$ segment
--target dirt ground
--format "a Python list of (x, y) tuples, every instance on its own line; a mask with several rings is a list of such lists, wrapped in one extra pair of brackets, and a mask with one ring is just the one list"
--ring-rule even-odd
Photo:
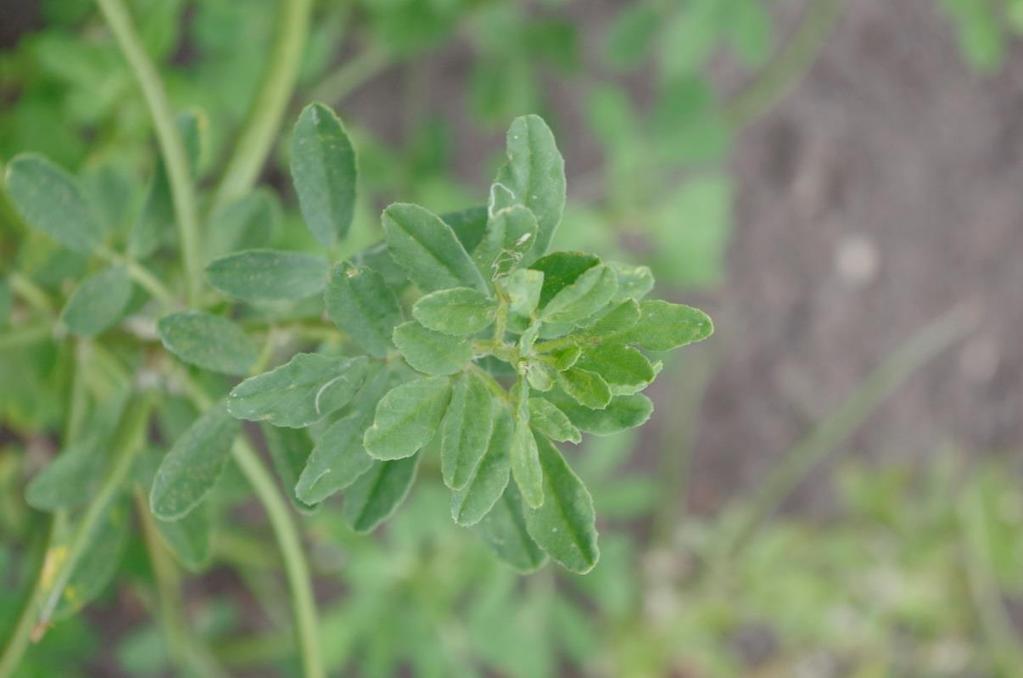
[[(737, 178), (736, 233), (730, 254), (728, 283), (710, 303), (718, 312), (718, 340), (728, 344), (703, 404), (692, 485), (695, 504), (714, 505), (751, 486), (820, 417), (833, 410), (871, 368), (915, 330), (960, 302), (980, 318), (976, 331), (912, 378), (854, 437), (851, 448), (884, 460), (925, 460), (948, 443), (970, 452), (1018, 453), (1023, 442), (1023, 51), (1017, 43), (1000, 73), (984, 77), (973, 72), (961, 61), (950, 25), (936, 12), (933, 0), (850, 0), (829, 41), (805, 79), (774, 110), (741, 133), (730, 163)], [(809, 482), (803, 493), (827, 494), (827, 484)]]

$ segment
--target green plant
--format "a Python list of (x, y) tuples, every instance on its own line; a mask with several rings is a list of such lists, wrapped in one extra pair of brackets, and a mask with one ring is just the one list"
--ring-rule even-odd
[[(425, 452), (437, 451), (455, 522), (475, 528), (502, 558), (524, 572), (541, 566), (548, 555), (573, 572), (588, 572), (598, 559), (595, 517), (589, 492), (553, 443), (580, 441), (582, 430), (604, 435), (645, 423), (653, 407), (641, 393), (661, 368), (642, 351), (663, 352), (709, 336), (710, 318), (693, 308), (645, 298), (654, 284), (649, 268), (609, 263), (582, 252), (548, 252), (566, 202), (563, 162), (548, 126), (537, 116), (517, 117), (507, 136), (507, 160), (491, 189), (488, 205), (440, 217), (414, 204), (393, 204), (382, 212), (383, 242), (354, 253), (332, 269), (326, 255), (274, 247), (274, 200), (251, 186), (270, 145), (265, 136), (286, 101), (295, 70), (272, 70), (266, 87), (269, 110), (254, 118), (239, 150), (211, 202), (196, 190), (205, 124), (196, 112), (174, 117), (159, 77), (119, 0), (101, 0), (100, 6), (141, 87), (157, 136), (163, 160), (138, 198), (82, 181), (38, 154), (18, 155), (6, 166), (4, 214), (24, 243), (6, 277), (19, 311), (3, 341), (6, 349), (36, 351), (40, 342), (59, 357), (43, 391), (68, 391), (68, 403), (43, 412), (9, 403), (10, 418), (36, 430), (63, 418), (62, 453), (28, 484), (27, 503), (50, 516), (36, 576), (0, 658), (0, 676), (13, 671), (30, 635), (38, 638), (55, 619), (71, 615), (102, 591), (132, 535), (130, 512), (137, 513), (169, 651), (182, 668), (213, 674), (217, 663), (190, 630), (176, 599), (178, 579), (168, 548), (183, 566), (199, 570), (209, 559), (211, 533), (229, 508), (243, 498), (224, 470), (237, 469), (261, 501), (277, 539), (289, 581), (299, 653), (307, 676), (323, 674), (313, 594), (298, 527), (239, 419), (264, 423), (263, 440), (294, 507), (310, 513), (334, 492), (345, 490), (341, 516), (357, 531), (369, 531), (392, 514), (408, 493)], [(356, 191), (356, 155), (345, 131), (329, 107), (314, 103), (302, 112), (291, 139), (291, 171), (301, 213), (315, 241), (336, 258), (352, 224)], [(18, 269), (36, 252), (63, 276), (81, 280), (61, 302)], [(265, 365), (289, 354), (291, 359), (266, 373)], [(255, 374), (235, 386), (230, 378)]]

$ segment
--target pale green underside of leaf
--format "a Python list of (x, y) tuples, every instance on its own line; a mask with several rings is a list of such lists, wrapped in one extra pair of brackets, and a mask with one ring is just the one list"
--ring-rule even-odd
[(104, 470), (105, 456), (95, 437), (89, 437), (72, 443), (62, 450), (59, 455), (30, 481), (25, 490), (25, 499), (30, 506), (41, 511), (52, 511), (71, 508), (84, 504), (98, 487)]
[(538, 442), (544, 481), (544, 504), (537, 508), (525, 507), (525, 520), (528, 532), (535, 542), (556, 561), (572, 572), (584, 574), (595, 566), (599, 558), (599, 552), (592, 497), (579, 477), (573, 472), (557, 449), (542, 437)]
[(469, 526), (476, 524), (486, 516), (503, 494), (510, 478), (510, 461), (509, 456), (514, 426), (513, 419), (505, 407), (497, 405), (496, 416), (485, 454), (479, 461), (464, 487), (451, 494), (451, 510), (453, 519), (458, 525)]
[(452, 396), (441, 426), (441, 464), (443, 480), (449, 488), (457, 490), (463, 488), (470, 479), (487, 450), (493, 429), (496, 404), (483, 380), (473, 372), (464, 372), (453, 380)]
[(386, 461), (374, 461), (372, 467), (358, 478), (352, 486), (346, 491), (342, 508), (342, 516), (352, 529), (361, 533), (369, 532), (392, 515), (406, 498), (415, 478), (421, 454), (402, 459)]
[(176, 520), (186, 515), (207, 497), (219, 478), (228, 460), (231, 446), (240, 429), (240, 423), (231, 417), (222, 405), (217, 405), (198, 418), (174, 444), (161, 463), (153, 482), (150, 498), (150, 506), (154, 515), (160, 520)]
[(258, 348), (239, 325), (226, 318), (199, 311), (186, 311), (165, 316), (158, 321), (157, 331), (165, 348), (184, 362), (219, 373), (241, 376), (246, 374), (258, 358)]
[(326, 284), (328, 267), (326, 258), (299, 252), (256, 249), (229, 254), (214, 260), (207, 266), (206, 275), (212, 286), (231, 297), (248, 302), (300, 300), (322, 292)]
[(477, 526), (478, 531), (497, 556), (520, 572), (527, 573), (539, 569), (547, 561), (547, 556), (529, 535), (526, 526), (523, 503), (516, 484), (508, 483), (503, 494)]
[(164, 541), (181, 564), (190, 571), (197, 572), (208, 564), (210, 557), (210, 536), (211, 528), (208, 505), (200, 505), (182, 518), (174, 521), (156, 520), (157, 528)]
[(293, 132), (291, 146), (291, 174), (304, 220), (316, 239), (328, 248), (347, 234), (352, 222), (356, 193), (356, 164), (354, 151), (342, 123), (330, 108), (320, 103), (312, 103), (303, 110)]

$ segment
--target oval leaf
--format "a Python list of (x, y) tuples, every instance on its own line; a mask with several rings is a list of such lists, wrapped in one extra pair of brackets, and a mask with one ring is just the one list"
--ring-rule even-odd
[(112, 267), (86, 278), (75, 290), (61, 314), (61, 320), (72, 333), (81, 336), (94, 336), (116, 323), (122, 316), (132, 296), (132, 282), (122, 267)]
[(392, 336), (394, 329), (402, 320), (401, 310), (394, 292), (389, 288), (380, 274), (370, 268), (356, 266), (348, 262), (344, 262), (335, 267), (325, 294), (325, 303), (328, 316), (337, 327), (348, 334), (362, 349), (377, 357), (384, 357), (392, 347)]
[(214, 260), (207, 267), (206, 272), (210, 285), (234, 298), (250, 302), (292, 300), (299, 300), (320, 293), (326, 285), (328, 263), (323, 257), (297, 252), (256, 249), (230, 254)]
[(598, 373), (574, 367), (565, 371), (557, 373), (557, 380), (562, 389), (580, 404), (593, 409), (602, 409), (608, 405), (611, 400), (612, 396), (609, 386)]
[(472, 335), (484, 329), (493, 323), (497, 306), (496, 301), (472, 288), (453, 288), (430, 293), (420, 298), (413, 307), (412, 312), (413, 317), (430, 330), (453, 336)]
[(513, 420), (506, 408), (498, 407), (490, 439), (486, 450), (464, 487), (452, 493), (451, 502), (451, 510), (453, 521), (462, 526), (471, 526), (482, 520), (490, 511), (501, 497), (510, 480), (510, 462), (509, 455), (514, 427)]
[(392, 257), (406, 271), (413, 282), (425, 291), (458, 287), (470, 287), (486, 292), (487, 284), (451, 228), (441, 218), (421, 206), (405, 203), (395, 203), (384, 209), (382, 220), (386, 241)]
[(303, 110), (295, 126), (292, 137), (290, 169), (303, 218), (312, 233), (319, 242), (328, 247), (347, 234), (353, 218), (356, 187), (356, 172), (355, 153), (342, 123), (330, 108), (320, 103), (312, 103)]
[(611, 300), (617, 289), (617, 278), (612, 268), (602, 265), (598, 265), (587, 270), (572, 282), (563, 288), (548, 302), (543, 311), (542, 316), (545, 322), (560, 323), (577, 323), (589, 317), (606, 306)]
[(660, 300), (645, 300), (640, 303), (641, 318), (632, 328), (614, 337), (615, 342), (633, 344), (645, 349), (658, 351), (669, 350), (706, 339), (714, 333), (713, 321), (702, 310), (679, 304), (675, 304)]
[(165, 348), (184, 362), (215, 372), (240, 376), (247, 374), (258, 358), (258, 348), (239, 325), (225, 318), (200, 311), (185, 311), (162, 317), (157, 324), (157, 331)]
[(373, 425), (366, 430), (363, 440), (367, 452), (375, 458), (385, 460), (409, 457), (432, 440), (451, 398), (451, 388), (447, 377), (425, 377), (401, 385), (388, 392), (380, 401), (377, 406)]
[(405, 499), (414, 481), (420, 455), (389, 461), (374, 461), (372, 468), (356, 480), (346, 493), (342, 509), (342, 516), (350, 527), (357, 532), (364, 533), (369, 532), (392, 515)]
[(530, 424), (535, 430), (550, 439), (561, 442), (579, 443), (581, 439), (581, 432), (572, 423), (566, 414), (548, 400), (543, 398), (529, 398)]
[(468, 338), (456, 338), (428, 329), (416, 321), (409, 321), (395, 328), (393, 335), (393, 342), (411, 367), (421, 372), (432, 375), (451, 375), (461, 370), (473, 357), (471, 343)]
[(469, 481), (487, 450), (494, 423), (494, 403), (486, 384), (474, 373), (467, 371), (454, 380), (451, 399), (442, 423), (441, 434), (441, 463), (443, 480), (447, 486), (453, 489), (461, 489)]
[(547, 556), (532, 539), (527, 531), (521, 497), (515, 484), (509, 483), (500, 499), (479, 523), (478, 528), (481, 535), (496, 555), (520, 572), (527, 573), (538, 569), (547, 561)]

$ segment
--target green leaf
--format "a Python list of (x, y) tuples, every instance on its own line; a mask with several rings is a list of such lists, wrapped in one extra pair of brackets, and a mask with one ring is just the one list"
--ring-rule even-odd
[(320, 103), (313, 103), (304, 108), (295, 126), (291, 143), (291, 174), (303, 217), (310, 230), (319, 242), (329, 248), (349, 232), (353, 216), (356, 193), (356, 170), (355, 153), (341, 122), (330, 108)]
[(443, 213), (439, 216), (451, 228), (467, 252), (472, 252), (477, 247), (485, 232), (488, 218), (488, 209), (482, 205), (454, 212)]
[(114, 577), (120, 565), (128, 540), (131, 528), (129, 505), (125, 498), (119, 498), (110, 504), (100, 522), (95, 528), (87, 545), (81, 554), (63, 591), (54, 615), (55, 620), (65, 619), (75, 614), (101, 594)]
[(227, 397), (227, 410), (233, 417), (253, 421), (266, 421), (276, 426), (299, 428), (307, 426), (348, 403), (362, 384), (366, 375), (368, 362), (365, 357), (346, 359), (318, 354), (299, 353), (295, 355), (289, 362), (263, 374), (247, 379), (236, 386)]
[(210, 533), (211, 529), (208, 505), (200, 505), (182, 518), (174, 521), (155, 520), (160, 535), (179, 561), (190, 571), (200, 571), (210, 560)]
[(581, 442), (581, 433), (558, 407), (545, 398), (529, 398), (530, 424), (535, 430), (548, 438), (556, 441), (577, 443)]
[(160, 520), (176, 520), (186, 515), (202, 502), (213, 488), (227, 463), (231, 446), (240, 429), (240, 423), (228, 415), (225, 406), (217, 405), (198, 418), (174, 444), (163, 460), (154, 479), (150, 495), (150, 506), (153, 513)]
[(452, 493), (451, 502), (452, 519), (461, 526), (471, 526), (479, 522), (486, 516), (501, 497), (510, 480), (510, 464), (509, 455), (514, 427), (513, 418), (504, 406), (496, 406), (496, 411), (492, 431), (485, 453), (476, 466), (464, 487)]
[(650, 384), (656, 376), (655, 368), (641, 352), (634, 348), (617, 344), (603, 344), (585, 351), (577, 364), (581, 368), (598, 374), (609, 386), (613, 394), (624, 395), (638, 392)]
[(538, 224), (536, 239), (531, 252), (533, 258), (540, 257), (547, 251), (564, 211), (566, 195), (566, 184), (564, 162), (551, 131), (541, 117), (532, 114), (515, 118), (506, 136), (507, 163), (498, 174), (497, 180), (513, 193), (517, 202), (530, 209), (536, 217)]
[(393, 335), (393, 342), (411, 367), (421, 372), (432, 375), (450, 375), (461, 370), (473, 357), (470, 338), (460, 337), (456, 338), (428, 329), (416, 321), (408, 321), (395, 328)]
[(299, 511), (308, 514), (315, 511), (317, 502), (307, 502), (300, 498), (295, 490), (301, 473), (308, 463), (313, 445), (306, 430), (298, 429), (278, 428), (268, 425), (261, 427), (274, 468), (293, 504)]
[(520, 380), (515, 387), (516, 395), (516, 409), (514, 427), (510, 452), (511, 472), (527, 505), (535, 507), (544, 503), (542, 468), (539, 461), (537, 443), (530, 425), (530, 410), (528, 406), (528, 384)]
[(512, 313), (525, 318), (531, 317), (539, 304), (544, 280), (543, 272), (530, 269), (518, 269), (497, 280), (497, 285), (509, 299), (509, 309)]
[(525, 518), (528, 533), (536, 543), (556, 561), (572, 572), (584, 574), (595, 566), (599, 558), (593, 501), (589, 492), (579, 477), (573, 472), (557, 449), (544, 438), (538, 441), (540, 462), (543, 468), (544, 493), (545, 501), (540, 507), (526, 507)]
[(346, 492), (342, 509), (342, 517), (351, 528), (357, 532), (364, 533), (369, 532), (392, 515), (405, 499), (414, 481), (420, 456), (416, 455), (407, 458), (387, 461), (375, 461), (371, 469), (360, 476)]
[(641, 314), (639, 304), (634, 300), (628, 299), (615, 306), (599, 317), (593, 323), (582, 328), (577, 332), (575, 336), (586, 337), (599, 337), (610, 336), (622, 333), (634, 327), (639, 321)]
[(486, 292), (487, 285), (470, 257), (449, 226), (439, 217), (421, 206), (405, 203), (394, 203), (384, 210), (382, 220), (386, 241), (392, 257), (408, 274), (412, 281), (425, 291), (458, 287), (470, 287)]
[(538, 569), (547, 561), (547, 556), (537, 545), (529, 535), (526, 526), (521, 497), (515, 483), (508, 483), (501, 498), (478, 524), (480, 534), (495, 553), (499, 557), (521, 573), (528, 573)]
[(450, 400), (451, 390), (449, 379), (442, 377), (425, 377), (401, 385), (391, 390), (378, 402), (373, 425), (366, 430), (363, 440), (367, 452), (376, 459), (387, 460), (409, 457), (430, 442), (437, 430)]
[(413, 305), (412, 316), (428, 329), (448, 335), (459, 336), (475, 334), (493, 323), (497, 305), (495, 300), (472, 288), (454, 288), (432, 292), (422, 297)]
[(247, 374), (258, 357), (258, 348), (239, 325), (225, 318), (200, 311), (184, 311), (165, 316), (158, 321), (157, 331), (165, 348), (184, 362), (215, 372), (239, 376)]
[(7, 191), (16, 211), (27, 224), (46, 233), (67, 248), (86, 254), (91, 253), (103, 240), (103, 228), (74, 178), (64, 170), (44, 157), (33, 154), (24, 154), (16, 157), (8, 164), (6, 178)]
[(544, 275), (544, 279), (540, 299), (540, 307), (544, 307), (555, 295), (589, 269), (600, 264), (600, 259), (594, 255), (577, 252), (554, 252), (539, 259), (531, 265), (530, 269), (541, 271)]
[(41, 511), (53, 511), (71, 508), (84, 504), (98, 488), (105, 470), (105, 456), (99, 446), (97, 437), (91, 437), (72, 442), (49, 464), (30, 481), (25, 490), (25, 499), (30, 506)]
[(655, 281), (650, 268), (646, 266), (636, 266), (615, 262), (607, 264), (615, 270), (619, 283), (617, 291), (611, 303), (620, 303), (629, 299), (640, 301), (653, 289)]
[(552, 401), (567, 415), (574, 425), (583, 431), (597, 435), (609, 435), (640, 426), (648, 420), (653, 411), (653, 403), (644, 395), (638, 394), (613, 397), (604, 409), (595, 409), (584, 407), (575, 402), (572, 398), (560, 391), (553, 391), (544, 396)]
[(376, 357), (384, 357), (392, 347), (392, 336), (394, 329), (402, 320), (401, 308), (393, 291), (389, 288), (380, 274), (372, 269), (343, 262), (334, 268), (325, 295), (325, 303), (328, 316), (337, 327), (348, 334), (359, 347)]
[(583, 406), (595, 409), (602, 409), (608, 405), (612, 397), (608, 384), (597, 373), (575, 367), (573, 367), (563, 372), (559, 372), (557, 376), (558, 383), (564, 391)]
[(122, 267), (111, 267), (97, 273), (84, 280), (75, 290), (61, 314), (61, 321), (74, 334), (81, 336), (94, 336), (116, 323), (122, 316), (132, 297), (132, 282)]
[(265, 188), (259, 188), (249, 193), (238, 197), (216, 208), (208, 220), (209, 225), (205, 239), (205, 254), (211, 259), (237, 251), (265, 247), (270, 243), (281, 219), (281, 208), (275, 193)]
[(641, 316), (637, 324), (627, 331), (614, 337), (615, 342), (633, 344), (649, 350), (664, 351), (707, 339), (713, 332), (713, 322), (703, 311), (685, 305), (675, 304), (660, 300), (646, 300), (640, 303)]
[(529, 209), (521, 205), (513, 205), (496, 211), (488, 221), (487, 231), (473, 255), (478, 267), (487, 277), (494, 278), (512, 269), (532, 248), (535, 242), (538, 226), (536, 218)]
[(495, 404), (487, 387), (481, 377), (472, 372), (465, 372), (454, 379), (451, 398), (441, 426), (441, 464), (443, 480), (449, 488), (459, 490), (467, 484), (488, 448), (494, 424), (494, 412)]
[(603, 265), (599, 265), (588, 269), (572, 282), (560, 290), (545, 306), (542, 315), (545, 322), (564, 323), (576, 323), (587, 318), (607, 305), (617, 290), (617, 277), (611, 268)]
[(251, 302), (289, 300), (300, 300), (322, 292), (326, 284), (328, 268), (327, 262), (323, 257), (297, 252), (258, 249), (234, 253), (214, 260), (207, 266), (206, 273), (211, 286), (236, 299)]
[(295, 487), (296, 494), (303, 501), (310, 504), (319, 503), (334, 493), (349, 486), (373, 466), (375, 460), (368, 455), (363, 446), (363, 436), (369, 424), (369, 418), (357, 412), (352, 412), (333, 423), (321, 434)]

